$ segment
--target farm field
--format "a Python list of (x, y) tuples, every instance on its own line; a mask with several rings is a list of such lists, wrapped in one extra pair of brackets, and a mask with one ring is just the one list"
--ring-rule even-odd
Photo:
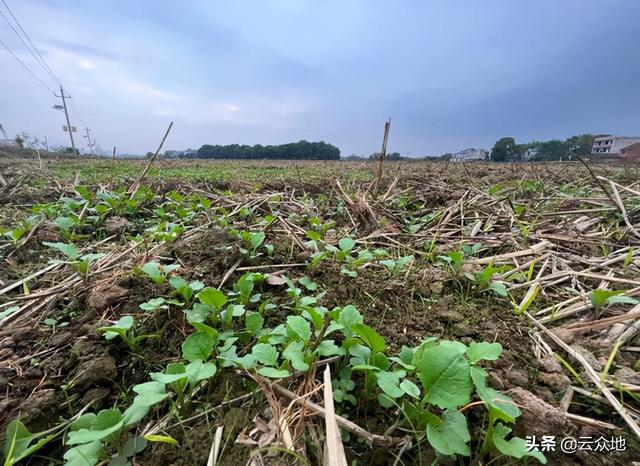
[[(159, 161), (142, 177), (146, 161), (76, 160), (0, 160), (0, 426), (6, 464), (139, 465), (333, 464), (342, 448), (350, 464), (392, 465), (477, 464), (627, 465), (640, 458), (639, 398), (640, 196), (637, 171), (616, 166), (569, 163), (530, 164), (386, 162), (378, 184), (375, 162)], [(592, 451), (562, 452), (559, 444), (564, 437), (589, 439)], [(538, 443), (544, 435), (558, 442), (553, 452)], [(524, 438), (536, 436), (539, 449), (527, 450)]]

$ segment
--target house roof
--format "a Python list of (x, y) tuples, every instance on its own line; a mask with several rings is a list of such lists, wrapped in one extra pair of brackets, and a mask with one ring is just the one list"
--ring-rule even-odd
[(621, 149), (620, 148), (620, 153), (621, 157), (626, 158), (640, 158), (640, 142), (639, 142), (632, 144)]

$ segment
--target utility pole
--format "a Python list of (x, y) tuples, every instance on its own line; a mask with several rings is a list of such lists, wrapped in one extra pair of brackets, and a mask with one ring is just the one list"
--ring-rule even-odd
[(70, 96), (65, 96), (64, 91), (62, 85), (60, 87), (61, 94), (60, 96), (53, 94), (57, 97), (62, 98), (63, 106), (63, 107), (65, 114), (67, 124), (67, 128), (69, 132), (72, 147), (74, 155), (76, 154), (76, 150), (73, 135), (72, 127), (71, 127), (68, 113), (66, 103), (66, 98), (70, 98)]
[(83, 136), (87, 138), (87, 142), (90, 150), (91, 155), (95, 155), (93, 153), (93, 146), (92, 141), (90, 135), (90, 131), (88, 127), (85, 127), (86, 134), (87, 135)]

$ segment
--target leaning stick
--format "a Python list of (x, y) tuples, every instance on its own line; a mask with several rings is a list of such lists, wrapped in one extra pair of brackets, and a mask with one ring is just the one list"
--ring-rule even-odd
[(131, 185), (127, 192), (129, 193), (132, 199), (139, 187), (140, 183), (144, 178), (149, 170), (152, 163), (154, 162), (163, 146), (164, 143), (173, 125), (173, 120), (169, 125), (161, 141), (161, 142), (153, 156), (150, 158), (142, 172), (138, 177)]

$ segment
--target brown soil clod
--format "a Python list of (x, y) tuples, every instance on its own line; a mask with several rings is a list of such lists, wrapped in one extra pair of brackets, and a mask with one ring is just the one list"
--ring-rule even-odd
[(129, 291), (128, 289), (115, 285), (110, 284), (97, 287), (90, 291), (86, 302), (88, 309), (95, 311), (103, 311), (128, 295)]

